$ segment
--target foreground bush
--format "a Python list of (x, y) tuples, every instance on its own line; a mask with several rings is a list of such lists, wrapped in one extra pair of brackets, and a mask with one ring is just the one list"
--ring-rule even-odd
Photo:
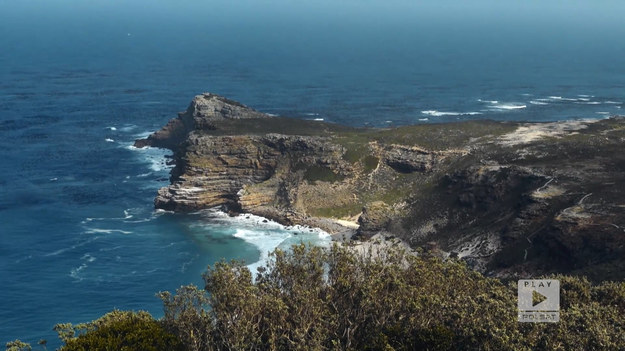
[(296, 246), (289, 252), (276, 250), (268, 267), (260, 271), (254, 280), (250, 271), (240, 262), (218, 263), (204, 274), (207, 294), (195, 287), (183, 287), (176, 296), (164, 294), (166, 314), (164, 324), (180, 337), (189, 350), (323, 350), (327, 349), (358, 350), (608, 350), (625, 349), (625, 284), (609, 283), (594, 287), (584, 279), (560, 276), (552, 277), (561, 280), (562, 288), (561, 322), (556, 324), (517, 323), (516, 283), (504, 284), (498, 280), (487, 278), (457, 262), (444, 262), (438, 258), (408, 255), (398, 249), (364, 254), (336, 246), (329, 250)]

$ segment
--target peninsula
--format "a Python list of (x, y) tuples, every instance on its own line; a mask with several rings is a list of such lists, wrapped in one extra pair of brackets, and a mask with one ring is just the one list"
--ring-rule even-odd
[(472, 121), (437, 124), (424, 124), (383, 129), (355, 128), (317, 121), (271, 116), (221, 96), (205, 93), (195, 97), (187, 109), (150, 137), (135, 141), (136, 148), (148, 146), (172, 149), (175, 163), (169, 186), (159, 190), (155, 203), (156, 208), (180, 212), (219, 207), (233, 213), (250, 213), (266, 217), (287, 225), (301, 224), (319, 227), (339, 237), (366, 240), (376, 234), (401, 239), (412, 247), (462, 259), (475, 269), (487, 275), (500, 277), (563, 273), (586, 276), (594, 280), (623, 280), (625, 276), (625, 135), (625, 118), (617, 117), (601, 120), (583, 120), (543, 123)]

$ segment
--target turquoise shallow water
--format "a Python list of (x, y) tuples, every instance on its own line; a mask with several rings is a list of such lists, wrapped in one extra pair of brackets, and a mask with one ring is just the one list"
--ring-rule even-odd
[(92, 2), (80, 5), (70, 1), (4, 1), (0, 1), (0, 230), (0, 343), (19, 337), (32, 342), (46, 337), (54, 345), (53, 323), (88, 321), (114, 308), (145, 309), (159, 316), (162, 307), (153, 294), (189, 283), (201, 284), (200, 275), (207, 265), (221, 258), (239, 258), (253, 264), (267, 249), (304, 239), (319, 241), (317, 233), (299, 233), (245, 218), (229, 219), (210, 213), (183, 215), (153, 212), (152, 202), (157, 189), (169, 182), (163, 151), (131, 149), (133, 140), (161, 127), (188, 104), (193, 95), (205, 91), (219, 93), (269, 113), (358, 125), (380, 126), (482, 119), (547, 121), (575, 118), (599, 118), (620, 113), (625, 99), (625, 29), (615, 14), (624, 13), (617, 2), (606, 2), (601, 6), (580, 2), (575, 7), (556, 2), (545, 8), (536, 1), (505, 7), (484, 0), (471, 7), (453, 2), (354, 2), (299, 4), (278, 1), (230, 3), (213, 1), (151, 2)]

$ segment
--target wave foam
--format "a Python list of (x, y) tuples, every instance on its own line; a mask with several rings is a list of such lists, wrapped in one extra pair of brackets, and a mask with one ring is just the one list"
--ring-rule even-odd
[(173, 167), (173, 165), (168, 165), (166, 161), (166, 156), (171, 155), (171, 152), (168, 150), (151, 147), (138, 148), (133, 145), (127, 145), (126, 149), (142, 154), (143, 161), (149, 164), (149, 167), (151, 170), (156, 172), (165, 171), (169, 172)]
[(70, 271), (70, 276), (78, 281), (81, 281), (85, 278), (81, 276), (81, 272), (86, 268), (88, 267), (88, 265), (83, 263), (79, 267), (73, 268)]
[(500, 101), (494, 100), (485, 100), (479, 99), (476, 101), (480, 102), (494, 104), (496, 104)]
[(126, 234), (132, 234), (132, 232), (119, 229), (110, 229), (92, 228), (88, 228), (86, 232), (84, 233), (89, 234), (111, 234), (115, 233)]
[(524, 109), (528, 106), (524, 104), (514, 103), (498, 103), (493, 105), (489, 107), (494, 110), (511, 110)]
[(276, 222), (263, 217), (250, 214), (242, 214), (232, 217), (222, 211), (215, 209), (211, 209), (198, 212), (207, 217), (210, 221), (225, 224), (236, 229), (234, 236), (247, 242), (253, 245), (259, 250), (260, 254), (259, 260), (248, 264), (248, 268), (254, 273), (258, 267), (266, 265), (269, 254), (277, 248), (287, 249), (293, 244), (301, 242), (319, 246), (326, 246), (330, 244), (331, 240), (330, 234), (318, 228), (298, 225), (292, 226), (285, 226)]
[(425, 110), (420, 112), (423, 113), (421, 114), (438, 117), (445, 116), (454, 116), (473, 115), (480, 115), (483, 113), (479, 112), (447, 112), (435, 110)]
[(538, 101), (559, 102), (572, 102), (580, 104), (590, 104), (592, 105), (599, 104), (599, 102), (591, 101), (591, 98), (595, 96), (592, 95), (578, 95), (578, 96), (574, 98), (570, 98), (559, 96), (550, 96), (546, 98), (536, 99), (534, 99)]
[(291, 234), (285, 234), (281, 232), (244, 229), (237, 229), (234, 236), (243, 240), (255, 246), (260, 252), (260, 257), (258, 261), (248, 265), (248, 267), (254, 274), (259, 266), (265, 265), (269, 257), (269, 253), (276, 249), (286, 240), (292, 236)]
[(548, 103), (543, 101), (537, 100), (533, 100), (529, 101), (530, 104), (535, 105), (548, 105)]
[(85, 253), (81, 258), (81, 260), (84, 260), (91, 263), (92, 262), (93, 262), (97, 259), (88, 253)]

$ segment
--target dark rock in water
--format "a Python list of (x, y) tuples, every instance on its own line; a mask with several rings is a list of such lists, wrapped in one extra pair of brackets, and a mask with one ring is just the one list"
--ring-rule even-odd
[(159, 190), (155, 203), (158, 208), (177, 211), (194, 211), (221, 205), (234, 213), (253, 213), (288, 225), (299, 224), (322, 228), (334, 234), (352, 230), (328, 218), (358, 220), (357, 236), (365, 239), (379, 233), (396, 236), (413, 246), (459, 257), (481, 272), (501, 276), (526, 276), (557, 272), (588, 275), (593, 279), (625, 279), (625, 173), (625, 119), (619, 117), (598, 121), (579, 121), (528, 124), (485, 121), (407, 126), (390, 129), (357, 129), (327, 123), (268, 116), (236, 102), (211, 94), (197, 95), (187, 110), (148, 138), (136, 141), (135, 146), (167, 147), (175, 152), (170, 186)]

